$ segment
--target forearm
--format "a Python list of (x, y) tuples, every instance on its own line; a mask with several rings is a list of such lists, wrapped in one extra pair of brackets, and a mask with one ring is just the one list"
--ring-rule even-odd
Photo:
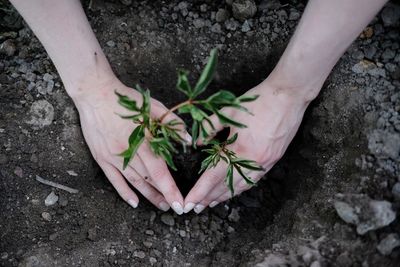
[(268, 79), (279, 88), (285, 90), (291, 94), (296, 96), (300, 95), (309, 101), (315, 98), (318, 94), (325, 80), (336, 63), (349, 46), (387, 1), (383, 0), (310, 0), (295, 32), (279, 62), (271, 75)]
[(89, 81), (104, 81), (114, 76), (108, 62), (91, 28), (83, 10), (79, 0), (10, 0), (11, 2), (20, 13), (44, 46), (57, 69), (70, 96), (76, 97)]

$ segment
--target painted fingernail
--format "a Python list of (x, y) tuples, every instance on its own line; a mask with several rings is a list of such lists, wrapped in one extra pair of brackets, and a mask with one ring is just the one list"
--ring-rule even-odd
[(194, 207), (194, 211), (198, 214), (204, 210), (205, 208), (205, 206), (201, 204), (198, 204)]
[(128, 202), (128, 204), (134, 208), (137, 208), (138, 204), (137, 202), (131, 199), (130, 199), (126, 202)]
[(163, 202), (159, 203), (159, 208), (164, 211), (168, 211), (170, 208), (170, 206), (165, 201), (161, 201)]
[(192, 138), (187, 132), (185, 135), (185, 139), (188, 144), (192, 144)]
[(216, 201), (212, 201), (209, 205), (210, 208), (212, 208), (218, 205), (220, 203)]
[(179, 215), (182, 215), (183, 213), (183, 209), (182, 205), (178, 202), (174, 201), (176, 202), (173, 202), (171, 206), (174, 211)]
[(187, 203), (184, 208), (184, 213), (188, 213), (189, 212), (194, 208), (195, 204), (193, 203)]

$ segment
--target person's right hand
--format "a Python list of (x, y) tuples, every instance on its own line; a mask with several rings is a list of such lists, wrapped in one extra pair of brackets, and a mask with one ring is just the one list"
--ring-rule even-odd
[[(128, 137), (136, 126), (132, 121), (120, 118), (118, 114), (130, 114), (128, 110), (119, 105), (114, 91), (136, 100), (140, 107), (142, 100), (141, 94), (135, 90), (124, 85), (115, 77), (101, 84), (87, 85), (76, 94), (73, 99), (79, 111), (83, 134), (93, 156), (121, 197), (133, 207), (137, 207), (139, 200), (137, 196), (127, 183), (129, 183), (158, 208), (165, 211), (171, 207), (178, 214), (183, 214), (183, 198), (174, 181), (163, 159), (154, 155), (145, 139), (128, 166), (123, 171), (123, 158), (117, 155), (128, 147)], [(167, 111), (164, 105), (152, 98), (151, 105), (151, 115), (158, 118)], [(183, 129), (182, 136), (191, 143), (191, 137)], [(179, 119), (175, 114), (169, 114), (164, 120)]]

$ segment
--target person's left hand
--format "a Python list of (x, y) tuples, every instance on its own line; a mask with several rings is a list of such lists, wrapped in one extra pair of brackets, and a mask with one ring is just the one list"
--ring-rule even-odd
[[(229, 146), (229, 149), (234, 151), (239, 157), (256, 161), (261, 166), (265, 169), (265, 172), (255, 171), (248, 172), (247, 175), (255, 181), (257, 181), (281, 158), (297, 131), (301, 122), (304, 112), (309, 102), (306, 101), (301, 97), (286, 93), (285, 88), (279, 88), (266, 80), (266, 81), (246, 93), (249, 95), (259, 95), (258, 99), (245, 105), (253, 115), (234, 109), (224, 109), (223, 111), (230, 117), (239, 122), (244, 123), (248, 127), (240, 129), (231, 127), (230, 132), (230, 136), (238, 132), (238, 137), (235, 143)], [(226, 176), (227, 166), (225, 162), (221, 161), (216, 167), (205, 171), (185, 199), (185, 205), (184, 212), (188, 212), (194, 208), (195, 213), (199, 213), (207, 206), (213, 207), (222, 202), (227, 200), (232, 197), (230, 192), (224, 180)], [(235, 170), (234, 175), (234, 191), (236, 195), (250, 188), (239, 174)], [(220, 124), (217, 118), (214, 115), (210, 117), (215, 127), (216, 131), (222, 130), (224, 126)]]

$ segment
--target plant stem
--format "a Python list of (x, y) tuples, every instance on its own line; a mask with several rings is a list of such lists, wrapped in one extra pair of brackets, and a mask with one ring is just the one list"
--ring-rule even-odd
[(181, 103), (176, 105), (167, 111), (159, 118), (159, 122), (162, 122), (165, 118), (166, 116), (183, 106), (188, 104), (192, 104), (193, 102), (193, 101), (189, 99), (190, 100), (187, 100)]

